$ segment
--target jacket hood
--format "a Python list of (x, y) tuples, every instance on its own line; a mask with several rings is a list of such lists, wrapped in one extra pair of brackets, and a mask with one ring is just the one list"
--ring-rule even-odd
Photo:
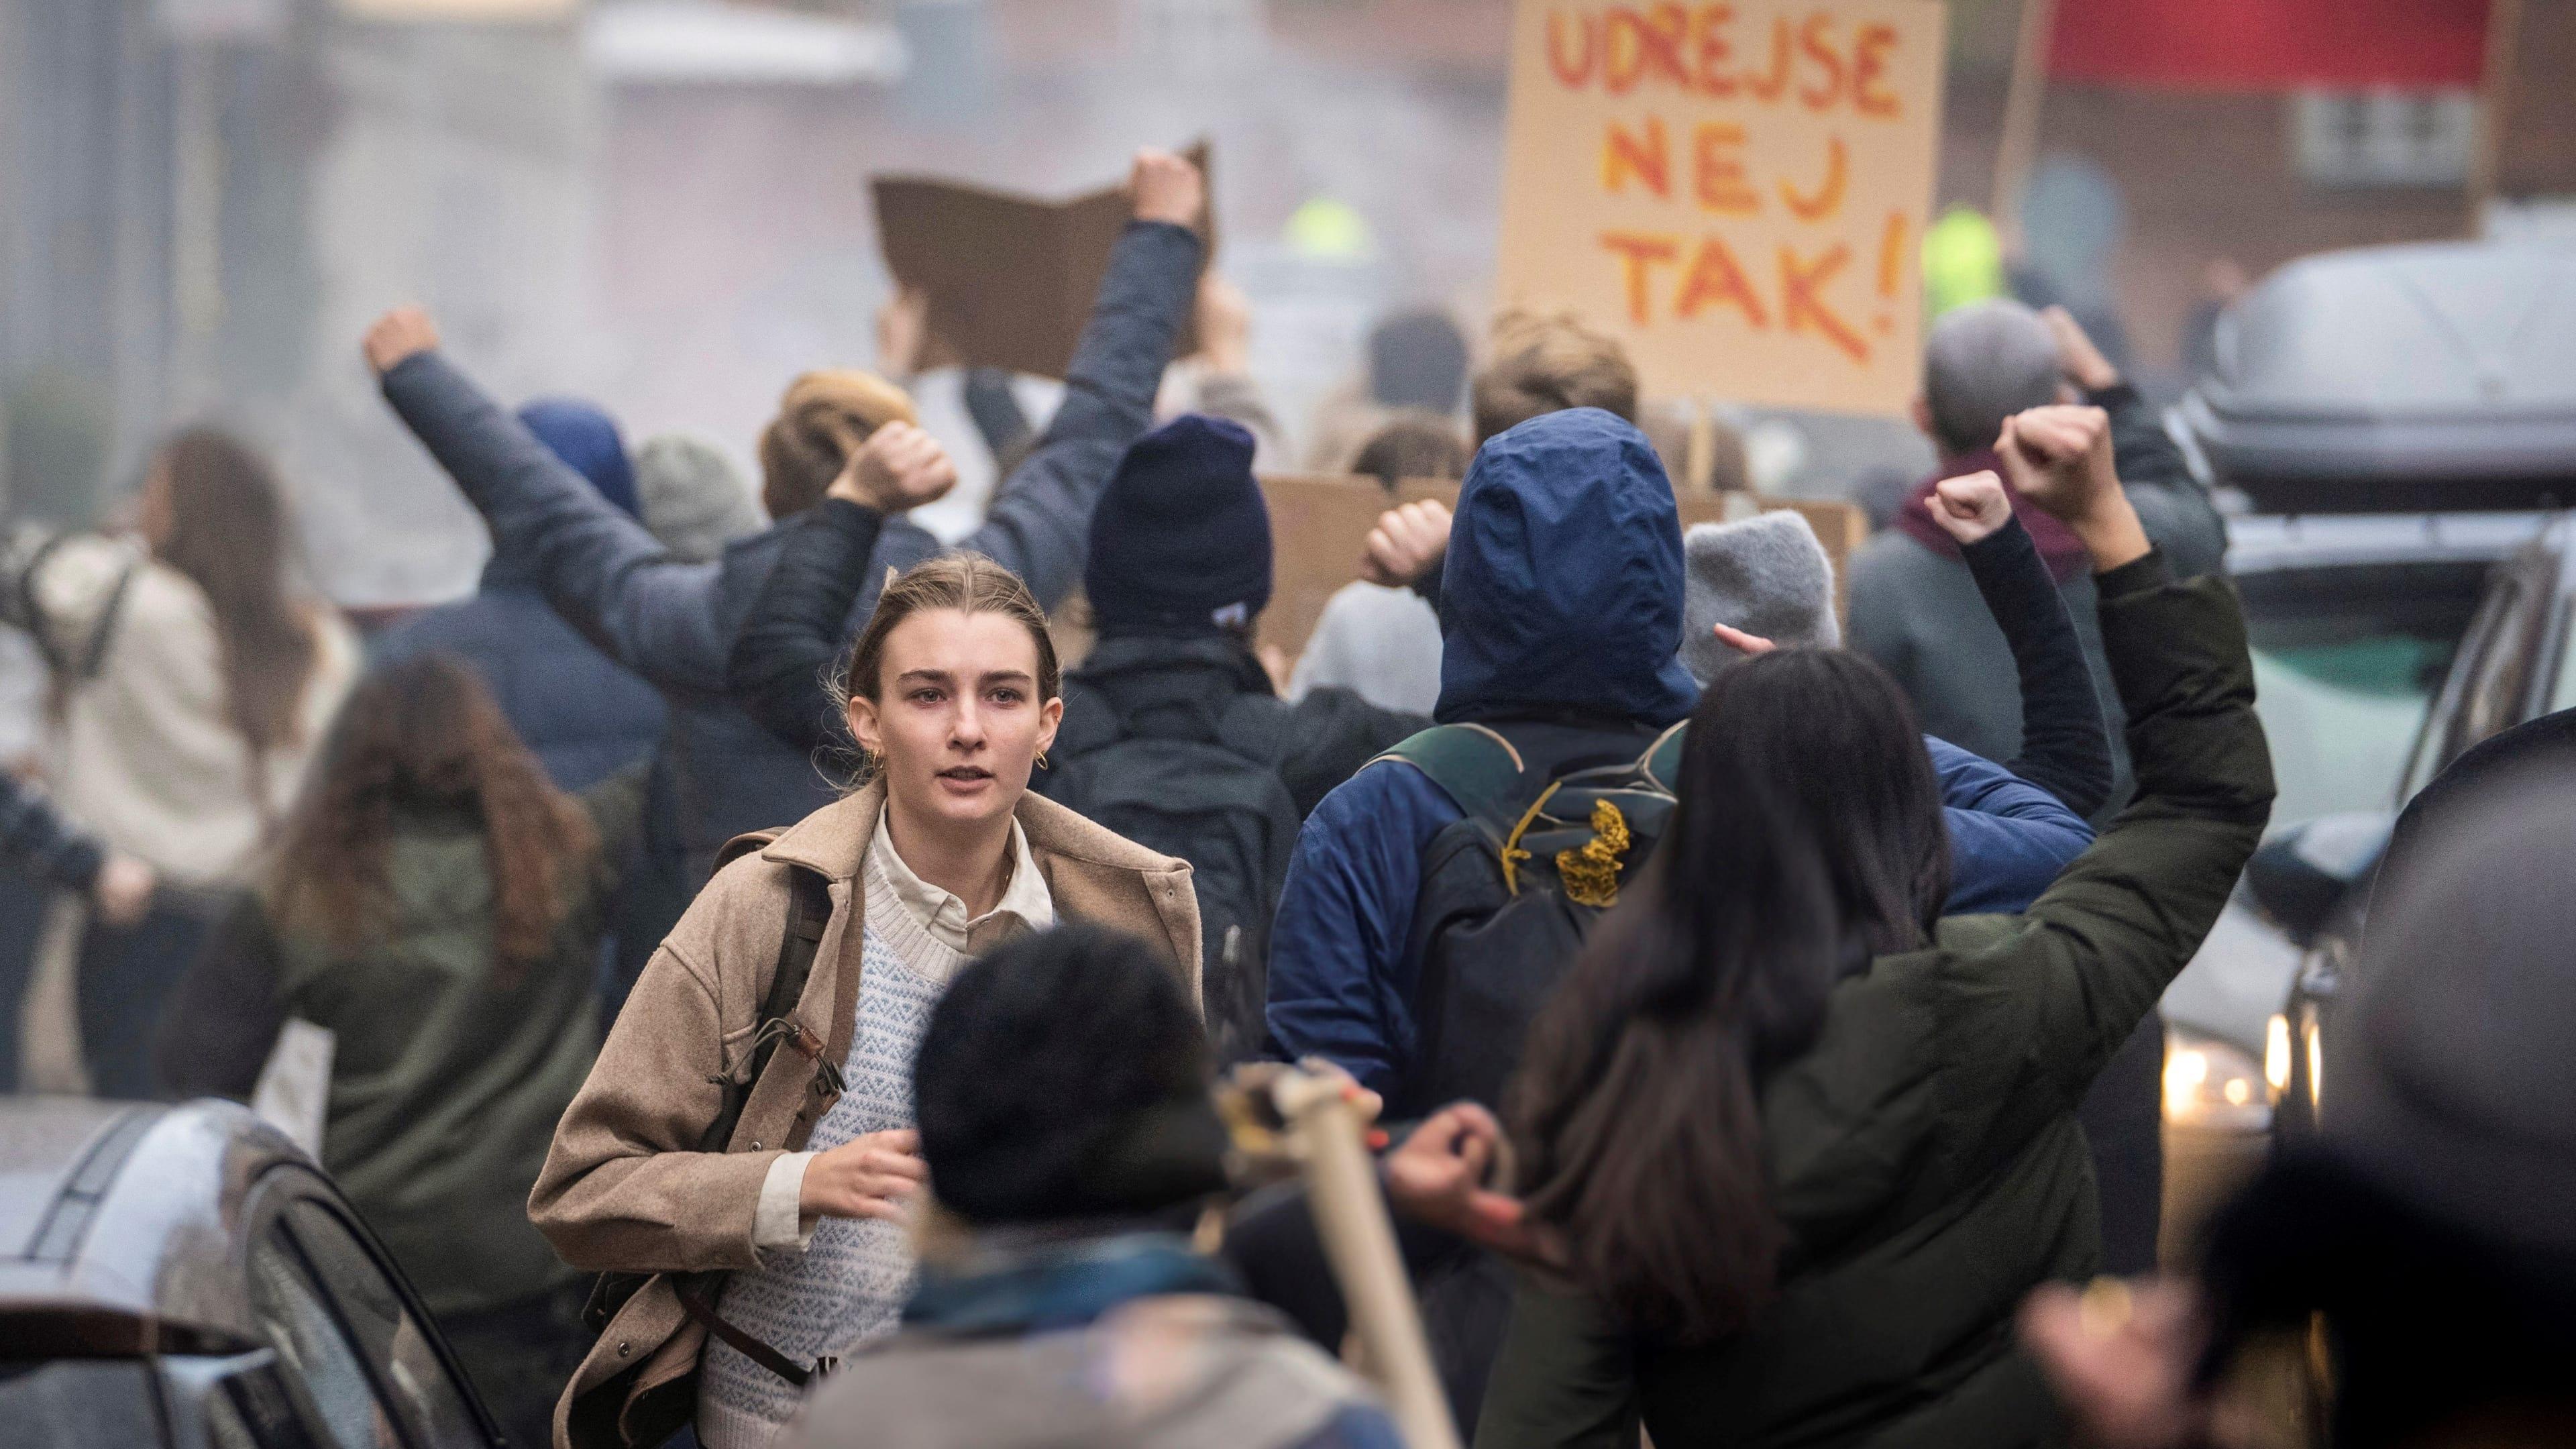
[(1699, 691), (1678, 657), (1684, 601), (1683, 547), (1674, 494), (1657, 454), (1641, 430), (1605, 410), (1585, 408), (1542, 415), (1493, 438), (1478, 453), (1463, 484), (1441, 582), (1443, 632), (1442, 689), (1434, 717), (1442, 723), (1572, 711), (1666, 725), (1687, 716)]

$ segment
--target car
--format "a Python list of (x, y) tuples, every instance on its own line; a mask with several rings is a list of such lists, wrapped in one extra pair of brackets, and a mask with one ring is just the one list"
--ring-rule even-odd
[[(2301, 951), (2283, 1007), (2268, 1023), (2266, 1069), (2278, 1096), (2277, 1130), (2291, 1141), (2314, 1133), (2334, 1081), (2323, 1047), (2337, 1001), (2352, 992), (2365, 965), (2358, 949), (2374, 875), (2397, 815), (2393, 810), (2332, 822), (2321, 837), (2315, 827), (2278, 833), (2259, 851), (2244, 880), (2251, 899)], [(2401, 798), (2411, 798), (2472, 747), (2515, 725), (2576, 706), (2576, 518), (2561, 516), (2492, 573), (2466, 640), (2444, 682), (2406, 771)]]
[(211, 1101), (174, 1105), (47, 1097), (0, 1098), (0, 1438), (77, 1449), (497, 1449), (503, 1438), (410, 1287), (328, 1176), (283, 1135), (237, 1104)]
[[(2483, 242), (2360, 248), (2302, 259), (2277, 270), (2220, 319), (2217, 375), (2202, 380), (2167, 415), (2168, 428), (2198, 477), (2227, 504), (2230, 572), (2245, 598), (2262, 715), (2281, 789), (2263, 856), (2333, 877), (2368, 870), (2395, 812), (2419, 785), (2427, 731), (2495, 568), (2531, 541), (2557, 504), (2576, 499), (2576, 255)], [(2259, 1163), (2273, 1137), (2284, 1055), (2280, 1006), (2307, 965), (2310, 943), (2242, 884), (2199, 952), (2165, 994), (2166, 1250), (2181, 1256), (2207, 1212)]]

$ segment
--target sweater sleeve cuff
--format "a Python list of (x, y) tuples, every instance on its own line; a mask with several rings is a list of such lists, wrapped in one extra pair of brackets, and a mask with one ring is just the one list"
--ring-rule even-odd
[(2097, 598), (2106, 603), (2151, 591), (2174, 582), (2174, 574), (2161, 548), (2151, 548), (2145, 555), (2122, 566), (2096, 575)]
[(755, 1217), (753, 1247), (763, 1254), (793, 1255), (803, 1252), (810, 1244), (817, 1220), (800, 1212), (802, 1180), (815, 1152), (784, 1152), (775, 1159), (763, 1181)]
[(818, 507), (818, 516), (847, 539), (855, 541), (867, 537), (881, 524), (882, 516), (878, 511), (848, 499), (827, 496)]

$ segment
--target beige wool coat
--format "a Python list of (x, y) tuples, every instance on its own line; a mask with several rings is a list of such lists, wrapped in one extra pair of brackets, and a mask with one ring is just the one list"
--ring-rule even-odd
[[(740, 842), (644, 969), (584, 1085), (563, 1118), (529, 1204), (531, 1218), (565, 1260), (579, 1269), (659, 1274), (617, 1312), (556, 1408), (555, 1444), (581, 1449), (630, 1443), (690, 1418), (705, 1329), (686, 1318), (668, 1274), (755, 1268), (754, 1223), (762, 1183), (780, 1153), (799, 1149), (835, 1099), (817, 1065), (847, 1058), (860, 988), (864, 888), (857, 880), (883, 807), (881, 784), (814, 813), (764, 844)], [(1200, 994), (1200, 926), (1189, 865), (1141, 847), (1042, 797), (1026, 794), (1015, 812), (1059, 916), (1123, 930), (1158, 944), (1175, 963), (1195, 1001)], [(748, 1049), (788, 923), (793, 870), (824, 876), (833, 908), (795, 1015), (822, 1049), (814, 1056), (782, 1045), (752, 1090), (726, 1153), (694, 1150), (723, 1100), (716, 1079)]]

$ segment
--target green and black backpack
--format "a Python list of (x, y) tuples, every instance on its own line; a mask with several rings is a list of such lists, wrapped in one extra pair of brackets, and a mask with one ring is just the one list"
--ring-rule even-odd
[(1684, 725), (1671, 726), (1630, 762), (1553, 773), (1525, 764), (1522, 752), (1502, 733), (1481, 724), (1454, 724), (1423, 730), (1377, 758), (1418, 769), (1447, 795), (1465, 817), (1440, 831), (1427, 848), (1408, 945), (1421, 970), (1415, 994), (1416, 1065), (1387, 1107), (1391, 1118), (1420, 1116), (1461, 1098), (1499, 1105), (1504, 1085), (1517, 1065), (1530, 1024), (1571, 962), (1592, 925), (1635, 879), (1665, 830), (1674, 809)]

